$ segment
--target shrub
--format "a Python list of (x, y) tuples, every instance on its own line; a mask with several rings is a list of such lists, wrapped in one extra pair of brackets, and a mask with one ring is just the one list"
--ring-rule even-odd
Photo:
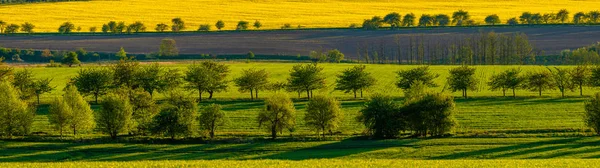
[(600, 135), (600, 93), (596, 93), (589, 101), (585, 103), (585, 109), (584, 120), (586, 125), (594, 130), (596, 134)]
[(406, 116), (406, 122), (410, 128), (415, 132), (415, 135), (422, 136), (429, 134), (432, 136), (441, 136), (450, 132), (457, 124), (454, 118), (453, 110), (455, 105), (452, 97), (444, 94), (427, 94), (427, 95), (407, 101), (401, 109), (402, 113)]
[(379, 94), (375, 94), (369, 101), (365, 103), (365, 106), (361, 109), (357, 120), (362, 123), (367, 127), (369, 133), (378, 138), (392, 138), (398, 136), (401, 130), (404, 130), (402, 123), (402, 119), (403, 117), (399, 109), (399, 105), (393, 101), (392, 97)]

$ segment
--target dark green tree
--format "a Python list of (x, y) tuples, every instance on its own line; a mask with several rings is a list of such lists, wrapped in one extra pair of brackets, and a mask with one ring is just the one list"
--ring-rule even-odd
[(468, 98), (468, 90), (476, 90), (478, 82), (474, 75), (476, 70), (477, 69), (466, 66), (462, 66), (460, 67), (454, 68), (449, 71), (450, 75), (447, 79), (449, 88), (454, 92), (459, 90), (462, 91), (462, 95), (464, 98)]
[(346, 69), (339, 75), (337, 80), (335, 90), (339, 90), (348, 93), (352, 92), (354, 94), (354, 98), (357, 98), (357, 91), (361, 91), (360, 92), (361, 99), (363, 96), (363, 90), (368, 89), (376, 83), (376, 79), (368, 72), (366, 72), (366, 65), (357, 65), (352, 68)]
[(440, 74), (435, 74), (430, 71), (428, 66), (425, 66), (421, 67), (415, 68), (408, 70), (402, 70), (397, 72), (398, 80), (396, 83), (397, 87), (402, 89), (405, 90), (411, 87), (411, 85), (417, 81), (421, 81), (425, 86), (430, 87), (436, 87), (438, 86), (433, 80), (440, 76), (438, 75)]
[[(235, 79), (234, 80), (235, 85), (239, 88), (239, 91), (243, 93), (246, 92), (250, 92), (251, 98), (251, 99), (258, 98), (258, 92), (261, 90), (266, 90), (268, 86), (269, 81), (268, 83), (269, 73), (264, 69), (259, 70), (253, 69), (247, 69), (242, 71), (242, 76), (239, 77)], [(255, 96), (253, 94), (254, 92)]]
[(314, 90), (321, 89), (326, 87), (326, 81), (325, 83), (326, 75), (322, 72), (323, 68), (318, 66), (315, 64), (299, 64), (294, 66), (290, 72), (290, 76), (288, 79), (289, 89), (297, 92), (306, 91), (307, 97), (309, 100), (312, 96), (312, 91)]
[(80, 92), (85, 95), (93, 95), (96, 105), (98, 102), (98, 97), (104, 95), (108, 92), (112, 85), (113, 76), (112, 74), (113, 72), (107, 69), (103, 68), (84, 68), (86, 69), (81, 69), (78, 73), (76, 77), (71, 80), (74, 85), (78, 90)]

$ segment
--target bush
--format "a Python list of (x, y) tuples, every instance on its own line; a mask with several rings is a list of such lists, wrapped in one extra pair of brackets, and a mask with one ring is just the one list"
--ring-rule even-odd
[(193, 135), (195, 129), (195, 122), (197, 118), (197, 102), (191, 97), (187, 96), (182, 93), (178, 92), (173, 92), (167, 99), (167, 104), (163, 107), (158, 115), (154, 118), (152, 132), (155, 134), (161, 134), (169, 136), (171, 139), (175, 139), (175, 137), (181, 135), (185, 136), (189, 136)]
[(393, 101), (392, 97), (379, 94), (376, 94), (366, 103), (363, 109), (361, 109), (357, 120), (362, 123), (367, 127), (369, 133), (378, 138), (392, 138), (398, 136), (401, 130), (405, 130), (402, 124), (402, 119), (403, 117), (399, 109), (399, 105)]
[(455, 105), (452, 97), (447, 95), (439, 94), (427, 94), (427, 95), (407, 101), (401, 109), (402, 113), (406, 116), (406, 122), (410, 129), (414, 131), (415, 135), (422, 136), (429, 134), (432, 136), (441, 136), (450, 132), (457, 124), (453, 116), (453, 110)]
[(596, 93), (589, 101), (585, 103), (585, 109), (584, 120), (586, 125), (594, 130), (596, 134), (600, 135), (600, 93)]

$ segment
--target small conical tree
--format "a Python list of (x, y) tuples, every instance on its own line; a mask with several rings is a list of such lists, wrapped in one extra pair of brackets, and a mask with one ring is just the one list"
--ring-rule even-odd
[(0, 131), (4, 135), (11, 137), (16, 134), (23, 135), (28, 134), (34, 119), (35, 115), (35, 110), (30, 108), (27, 103), (21, 100), (17, 90), (13, 88), (11, 84), (7, 82), (0, 82), (0, 100)]
[(65, 93), (63, 97), (64, 100), (68, 105), (72, 111), (70, 126), (73, 131), (73, 134), (76, 135), (78, 131), (85, 131), (92, 130), (95, 126), (94, 114), (92, 109), (91, 109), (89, 104), (80, 94), (75, 86), (68, 85), (65, 89)]
[(61, 138), (63, 135), (64, 129), (68, 127), (71, 124), (73, 116), (72, 118), (73, 113), (71, 109), (67, 103), (62, 99), (61, 98), (57, 98), (50, 104), (49, 108), (48, 112), (49, 112), (48, 116), (49, 122), (53, 125), (55, 129), (59, 131)]

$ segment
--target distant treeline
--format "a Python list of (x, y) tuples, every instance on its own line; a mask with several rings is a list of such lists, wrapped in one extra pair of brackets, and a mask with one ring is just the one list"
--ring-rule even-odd
[(30, 3), (34, 3), (51, 2), (60, 2), (77, 1), (88, 1), (86, 0), (0, 0), (0, 4), (15, 4)]
[(545, 56), (544, 52), (535, 48), (530, 42), (526, 34), (522, 33), (507, 33), (481, 32), (472, 34), (451, 36), (446, 37), (421, 35), (397, 36), (392, 39), (358, 43), (356, 47), (359, 61), (367, 63), (384, 63), (432, 65), (440, 64), (443, 65), (515, 65), (548, 64), (595, 64), (600, 63), (600, 59), (598, 55), (600, 46), (598, 44), (578, 49), (572, 51), (568, 50), (563, 51), (561, 55), (555, 56)]
[(458, 35), (450, 37), (415, 35), (411, 35), (407, 37), (397, 36), (386, 42), (369, 42), (359, 43), (357, 46), (358, 59), (367, 63), (387, 63), (410, 64), (445, 64), (454, 65), (458, 64), (471, 65), (494, 65), (498, 64), (503, 65), (516, 64), (521, 65), (532, 64), (536, 63), (536, 55), (543, 55), (541, 51), (535, 49), (528, 39), (527, 35), (520, 33), (500, 34), (492, 32), (486, 33), (482, 32), (468, 35)]
[[(394, 12), (390, 13), (383, 17), (375, 16), (370, 19), (365, 19), (362, 25), (363, 29), (371, 30), (378, 29), (388, 24), (391, 29), (403, 27), (409, 27), (452, 26), (476, 26), (484, 24), (487, 25), (494, 25), (503, 24), (499, 16), (495, 14), (489, 15), (481, 23), (472, 19), (468, 11), (458, 10), (451, 15), (441, 14), (423, 14), (418, 18), (414, 13), (409, 13), (403, 16), (401, 14)], [(505, 23), (507, 25), (528, 25), (551, 24), (575, 24), (579, 25), (584, 24), (600, 24), (600, 11), (580, 12), (574, 14), (570, 20), (570, 14), (565, 8), (555, 13), (538, 13), (524, 12), (518, 17), (509, 18)], [(350, 28), (356, 28), (359, 26), (353, 23)]]

